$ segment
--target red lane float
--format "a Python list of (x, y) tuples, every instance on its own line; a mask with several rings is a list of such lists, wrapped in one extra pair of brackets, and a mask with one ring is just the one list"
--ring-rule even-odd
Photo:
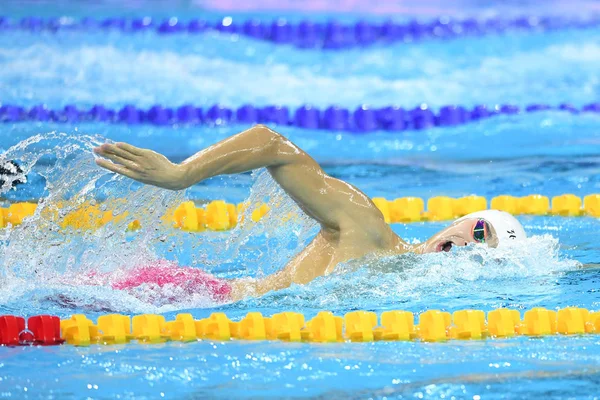
[(24, 318), (10, 315), (0, 316), (0, 345), (16, 346), (17, 345), (58, 345), (65, 342), (61, 337), (60, 324), (60, 320), (58, 316), (44, 315), (32, 316), (27, 321), (27, 327)]

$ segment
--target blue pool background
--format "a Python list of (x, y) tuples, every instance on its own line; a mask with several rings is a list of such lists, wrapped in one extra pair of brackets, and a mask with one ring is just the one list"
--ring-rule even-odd
[[(477, 246), (448, 254), (368, 260), (341, 266), (337, 273), (314, 282), (232, 304), (217, 305), (200, 296), (166, 304), (152, 289), (134, 296), (108, 289), (82, 286), (75, 276), (82, 271), (124, 269), (147, 259), (166, 258), (226, 277), (255, 276), (275, 271), (308, 240), (316, 228), (306, 218), (284, 225), (272, 223), (294, 205), (288, 200), (261, 224), (244, 224), (234, 232), (193, 234), (153, 228), (156, 217), (149, 209), (163, 210), (187, 197), (200, 203), (218, 198), (233, 202), (279, 198), (281, 194), (263, 173), (216, 178), (178, 194), (142, 187), (122, 179), (111, 182), (92, 164), (91, 144), (107, 138), (149, 147), (179, 161), (247, 126), (199, 127), (130, 126), (94, 123), (78, 125), (27, 122), (0, 125), (0, 147), (17, 160), (34, 160), (44, 152), (57, 153), (36, 161), (28, 184), (3, 195), (10, 200), (32, 200), (83, 189), (88, 181), (100, 182), (96, 188), (81, 195), (85, 200), (105, 196), (129, 199), (128, 209), (141, 211), (147, 228), (135, 236), (114, 225), (94, 235), (54, 235), (39, 218), (0, 236), (0, 314), (33, 315), (46, 312), (65, 317), (82, 311), (91, 317), (108, 312), (160, 312), (170, 319), (178, 312), (190, 312), (198, 319), (223, 310), (234, 320), (253, 310), (267, 315), (286, 310), (302, 312), (309, 318), (325, 308), (340, 314), (360, 308), (373, 311), (480, 308), (512, 307), (523, 311), (535, 306), (600, 308), (598, 218), (519, 217), (532, 239), (516, 252), (503, 254)], [(413, 107), (424, 102), (435, 109), (443, 105), (570, 103), (579, 106), (600, 100), (600, 28), (539, 33), (520, 33), (336, 51), (304, 50), (220, 34), (159, 36), (155, 34), (1, 31), (0, 35), (0, 102), (30, 106), (44, 103), (53, 109), (72, 103), (86, 108), (98, 103), (117, 108), (127, 104), (177, 106), (189, 102), (199, 106), (221, 103), (227, 106), (281, 104), (292, 107), (308, 103), (321, 107), (336, 104), (354, 109), (360, 105)], [(293, 398), (297, 397), (372, 398), (595, 398), (600, 391), (600, 353), (598, 336), (585, 336), (436, 343), (390, 343), (329, 345), (237, 342), (93, 347), (0, 348), (0, 396), (12, 398)], [(395, 133), (377, 132), (365, 135), (284, 127), (276, 128), (316, 158), (329, 173), (353, 183), (373, 197), (430, 196), (559, 194), (572, 193), (580, 196), (600, 192), (600, 115), (551, 111), (525, 115), (501, 116), (463, 126)], [(169, 16), (219, 18), (275, 17), (356, 20), (382, 21), (382, 14), (365, 15), (350, 5), (348, 13), (250, 10), (234, 13), (182, 1), (167, 8), (139, 1), (123, 8), (105, 1), (92, 10), (98, 16)], [(2, 3), (7, 16), (88, 16), (91, 9), (67, 2)], [(553, 7), (532, 2), (519, 5), (463, 2), (459, 16), (543, 14)], [(426, 239), (445, 223), (394, 225), (392, 229), (411, 242)], [(592, 1), (566, 5), (555, 1), (554, 10), (585, 16), (595, 7)], [(434, 17), (421, 9), (398, 17)], [(53, 189), (45, 190), (42, 175), (48, 176)], [(40, 134), (38, 144), (22, 143)], [(51, 131), (65, 132), (67, 136), (53, 137)]]

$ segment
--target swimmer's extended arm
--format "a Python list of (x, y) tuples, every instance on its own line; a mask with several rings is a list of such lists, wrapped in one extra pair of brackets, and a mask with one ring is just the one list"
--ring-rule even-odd
[(180, 164), (171, 163), (165, 156), (152, 151), (135, 147), (125, 143), (105, 144), (95, 149), (95, 152), (107, 159), (97, 158), (98, 165), (141, 182), (173, 190), (183, 189), (214, 176), (238, 173), (260, 168), (266, 167), (277, 182), (305, 212), (319, 222), (325, 231), (353, 230), (362, 225), (361, 237), (386, 235), (389, 231), (381, 213), (366, 195), (351, 185), (327, 175), (321, 168), (316, 161), (286, 138), (263, 125), (258, 125), (222, 141), (199, 152)]

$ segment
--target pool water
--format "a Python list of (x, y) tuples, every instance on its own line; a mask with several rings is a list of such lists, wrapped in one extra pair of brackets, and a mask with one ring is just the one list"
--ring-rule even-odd
[[(447, 254), (411, 255), (353, 261), (338, 267), (334, 273), (311, 282), (231, 304), (218, 304), (201, 294), (191, 295), (150, 287), (131, 293), (85, 285), (81, 277), (90, 272), (125, 271), (139, 264), (165, 259), (227, 277), (261, 276), (278, 270), (311, 239), (318, 229), (263, 171), (211, 179), (178, 194), (141, 185), (103, 172), (94, 165), (91, 147), (108, 139), (151, 148), (177, 161), (248, 127), (243, 125), (165, 127), (100, 123), (0, 122), (0, 158), (19, 160), (29, 171), (28, 183), (0, 195), (0, 202), (43, 200), (44, 206), (63, 201), (100, 201), (136, 215), (143, 223), (138, 233), (125, 232), (125, 222), (86, 233), (56, 231), (42, 213), (15, 229), (0, 230), (0, 313), (26, 316), (47, 313), (66, 318), (77, 312), (93, 318), (106, 313), (163, 313), (168, 319), (188, 311), (198, 320), (220, 310), (236, 321), (252, 310), (268, 315), (283, 311), (303, 312), (308, 319), (325, 309), (340, 315), (353, 310), (381, 311), (403, 309), (408, 311), (513, 308), (523, 311), (537, 306), (600, 308), (598, 218), (519, 217), (530, 239), (511, 250), (469, 246)], [(600, 28), (544, 32), (524, 32), (333, 51), (307, 50), (213, 32), (194, 36), (61, 31), (56, 33), (13, 30), (0, 33), (0, 104), (92, 107), (95, 103), (118, 108), (130, 103), (138, 107), (222, 104), (228, 106), (281, 104), (292, 107), (308, 104), (323, 108), (333, 104), (354, 109), (363, 104), (379, 107), (395, 104), (409, 109), (426, 102), (433, 110), (445, 105), (552, 104), (570, 103), (578, 107), (600, 100)], [(446, 398), (597, 398), (600, 391), (600, 339), (597, 335), (435, 343), (405, 342), (349, 343), (328, 345), (273, 342), (209, 342), (117, 346), (0, 348), (0, 397), (13, 398)], [(555, 111), (500, 116), (460, 126), (414, 131), (358, 133), (274, 127), (318, 160), (328, 173), (356, 185), (371, 197), (438, 196), (556, 195), (600, 193), (600, 114)], [(230, 232), (187, 233), (163, 227), (158, 221), (164, 212), (188, 198), (200, 203), (215, 200), (279, 203), (260, 223), (245, 222)], [(98, 15), (143, 16), (145, 8), (153, 16), (265, 18), (286, 14), (292, 20), (307, 17), (324, 21), (336, 11), (264, 11), (264, 6), (238, 13), (221, 8), (206, 9), (179, 2), (167, 11), (138, 1), (123, 11), (110, 1), (99, 5)], [(9, 1), (6, 16), (88, 16), (78, 3), (42, 4), (38, 12)], [(447, 223), (393, 224), (394, 231), (411, 243), (423, 241)], [(460, 13), (450, 9), (449, 15), (488, 15), (498, 9), (494, 4), (464, 3)], [(340, 19), (381, 21), (381, 14), (363, 14), (350, 1)], [(435, 17), (442, 13), (437, 3), (430, 2), (431, 9), (401, 16)], [(594, 6), (584, 2), (567, 10), (573, 14), (589, 12)], [(522, 9), (540, 16), (547, 8), (528, 2)], [(300, 216), (283, 224), (282, 217), (292, 210)], [(330, 8), (344, 6), (323, 1)], [(509, 5), (509, 15), (520, 14)]]

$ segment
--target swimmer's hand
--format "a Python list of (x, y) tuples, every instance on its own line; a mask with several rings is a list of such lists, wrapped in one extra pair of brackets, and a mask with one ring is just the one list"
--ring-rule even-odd
[(164, 156), (151, 150), (141, 149), (126, 143), (120, 143), (113, 144), (104, 144), (95, 148), (93, 152), (102, 157), (96, 159), (96, 164), (108, 170), (125, 176), (140, 182), (172, 190), (179, 190), (188, 187), (184, 183), (184, 171), (181, 165), (175, 164), (171, 162)]

